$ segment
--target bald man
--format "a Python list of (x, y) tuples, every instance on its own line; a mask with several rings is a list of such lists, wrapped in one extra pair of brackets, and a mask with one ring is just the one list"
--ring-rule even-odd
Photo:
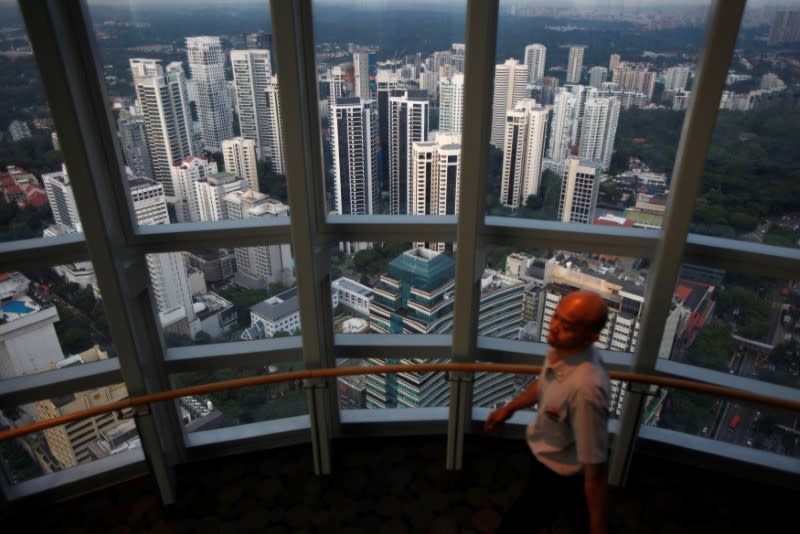
[(547, 339), (550, 346), (541, 374), (522, 394), (491, 414), (485, 423), (485, 432), (492, 432), (519, 409), (539, 405), (536, 418), (529, 424), (526, 434), (528, 445), (533, 453), (528, 486), (520, 498), (511, 508), (498, 532), (509, 533), (537, 533), (548, 527), (554, 518), (563, 515), (580, 533), (603, 534), (607, 533), (607, 467), (609, 378), (601, 360), (591, 346), (599, 337), (607, 318), (607, 306), (597, 294), (586, 291), (576, 291), (563, 297), (552, 317)]

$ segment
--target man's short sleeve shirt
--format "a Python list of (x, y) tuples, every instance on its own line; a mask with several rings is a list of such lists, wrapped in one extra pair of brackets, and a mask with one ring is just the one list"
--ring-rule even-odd
[(561, 475), (572, 475), (581, 471), (583, 465), (607, 462), (608, 435), (607, 431), (610, 388), (608, 374), (599, 357), (590, 347), (554, 364), (547, 357), (539, 380), (537, 417), (529, 424), (526, 435), (529, 446), (539, 461)]

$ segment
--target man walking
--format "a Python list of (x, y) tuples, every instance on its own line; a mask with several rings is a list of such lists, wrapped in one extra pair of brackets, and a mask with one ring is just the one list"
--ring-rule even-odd
[(538, 533), (562, 512), (580, 533), (603, 534), (607, 533), (607, 511), (608, 489), (607, 480), (609, 384), (608, 374), (591, 345), (598, 339), (607, 319), (607, 306), (597, 294), (586, 291), (577, 291), (564, 296), (552, 317), (547, 339), (550, 346), (541, 374), (522, 394), (490, 415), (484, 426), (485, 432), (492, 432), (517, 410), (539, 404), (537, 416), (529, 425), (526, 432), (527, 442), (533, 454), (528, 486), (505, 518), (499, 532), (518, 533)]

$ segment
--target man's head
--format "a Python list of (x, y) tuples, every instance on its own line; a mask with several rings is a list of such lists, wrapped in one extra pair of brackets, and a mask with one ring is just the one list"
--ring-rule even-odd
[(565, 350), (579, 350), (588, 346), (595, 342), (606, 323), (608, 311), (606, 304), (597, 294), (589, 291), (576, 291), (563, 297), (556, 310), (551, 320), (547, 340), (549, 344), (555, 348)]

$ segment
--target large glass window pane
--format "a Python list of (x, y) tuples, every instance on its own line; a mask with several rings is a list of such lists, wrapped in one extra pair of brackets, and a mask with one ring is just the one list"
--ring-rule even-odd
[[(285, 418), (308, 414), (306, 394), (301, 380), (251, 387), (225, 390), (213, 393), (181, 397), (178, 401), (180, 415), (185, 432), (193, 432)], [(261, 368), (236, 368), (186, 372), (170, 375), (174, 388), (181, 388), (229, 380), (303, 370), (304, 366), (302, 362), (284, 362), (265, 365)]]
[[(88, 463), (98, 459), (141, 447), (132, 412), (129, 408), (120, 412), (111, 412), (78, 420), (11, 440), (0, 442), (0, 463), (7, 481), (14, 484), (54, 472)], [(0, 411), (0, 429), (21, 427), (40, 421), (119, 401), (129, 397), (125, 384), (113, 384), (49, 399), (44, 399)]]
[(664, 330), (666, 336), (662, 343), (664, 350), (659, 356), (683, 363), (754, 379), (792, 387), (800, 387), (800, 334), (795, 327), (800, 317), (800, 292), (795, 281), (762, 277), (692, 265), (684, 264), (675, 292), (674, 304)]
[[(264, 216), (260, 214), (227, 210), (225, 197), (237, 191), (285, 203), (287, 199), (284, 150), (279, 107), (279, 96), (267, 1), (238, 6), (194, 5), (190, 11), (174, 6), (152, 4), (115, 6), (98, 0), (89, 2), (125, 162), (138, 225), (178, 222), (208, 222)], [(143, 200), (137, 192), (141, 179), (148, 179), (169, 210), (155, 218), (143, 215), (139, 206)], [(181, 21), (167, 25), (165, 21)]]
[(0, 79), (0, 241), (11, 241), (30, 238), (51, 237), (83, 231), (68, 172), (63, 163), (59, 138), (54, 125), (40, 78), (36, 59), (33, 54), (23, 22), (16, 3), (10, 3), (3, 8), (3, 30), (0, 39), (0, 64), (2, 68)]
[(800, 220), (797, 216), (800, 191), (797, 180), (798, 159), (796, 145), (800, 113), (797, 103), (799, 75), (794, 65), (798, 58), (796, 43), (800, 29), (800, 2), (782, 2), (783, 8), (766, 12), (757, 4), (749, 3), (719, 105), (719, 112), (692, 220), (691, 232), (787, 247), (797, 248), (800, 237)]
[(259, 340), (275, 337), (296, 336), (301, 334), (299, 305), (295, 283), (294, 266), (290, 244), (274, 244), (262, 246), (147, 254), (147, 263), (151, 284), (167, 346), (172, 347), (200, 344)]
[(508, 0), (500, 3), (500, 8), (488, 172), (487, 215), (553, 220), (569, 223), (596, 224), (599, 217), (608, 216), (622, 224), (638, 227), (660, 226), (679, 137), (702, 42), (707, 1), (695, 6), (646, 5), (640, 2), (628, 3), (586, 2), (558, 9)]
[(797, 413), (776, 408), (741, 402), (736, 400), (715, 398), (704, 394), (669, 388), (661, 390), (649, 400), (642, 424), (673, 430), (712, 440), (765, 451), (779, 455), (800, 458), (800, 420)]
[(460, 155), (464, 81), (464, 41), (465, 1), (399, 5), (384, 0), (377, 2), (356, 1), (345, 5), (314, 1), (314, 14), (322, 137), (323, 141), (328, 213), (342, 214), (451, 215), (456, 213), (460, 174)]
[(116, 357), (103, 304), (91, 262), (83, 261), (35, 271), (0, 273), (0, 380)]

